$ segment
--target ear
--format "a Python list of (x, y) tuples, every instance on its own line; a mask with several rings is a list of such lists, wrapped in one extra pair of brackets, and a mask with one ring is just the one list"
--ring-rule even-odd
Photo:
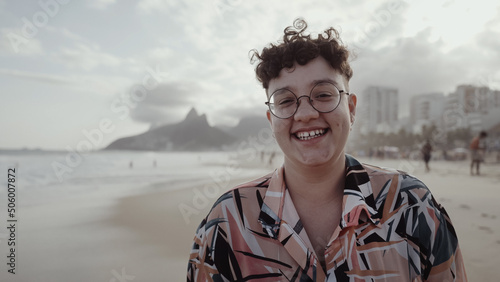
[(350, 116), (351, 123), (353, 123), (355, 118), (357, 101), (357, 96), (353, 93), (352, 92), (349, 96), (348, 101)]
[(272, 126), (272, 124), (271, 113), (268, 109), (266, 113), (267, 117), (267, 118), (271, 126)]

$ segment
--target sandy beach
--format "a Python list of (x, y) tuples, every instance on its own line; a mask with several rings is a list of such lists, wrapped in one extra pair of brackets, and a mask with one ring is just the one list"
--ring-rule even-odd
[[(6, 272), (5, 241), (1, 241), (2, 259), (1, 281), (185, 281), (186, 268), (190, 249), (196, 228), (215, 200), (224, 190), (213, 190), (214, 178), (201, 178), (189, 181), (157, 183), (140, 193), (132, 193), (126, 196), (99, 197), (98, 190), (90, 195), (75, 197), (64, 202), (50, 202), (45, 205), (23, 207), (18, 232), (17, 275), (11, 275)], [(500, 199), (500, 164), (483, 164), (481, 176), (470, 176), (467, 161), (457, 162), (431, 161), (431, 172), (425, 172), (422, 164), (417, 161), (364, 159), (360, 158), (361, 161), (381, 166), (403, 169), (418, 177), (428, 185), (438, 202), (445, 206), (456, 228), (465, 261), (469, 281), (497, 281), (500, 274), (500, 256), (500, 210), (498, 203)], [(272, 166), (262, 165), (258, 159), (239, 165), (245, 171), (251, 169), (257, 178), (281, 163), (277, 157)], [(242, 178), (235, 173), (222, 180), (227, 188), (252, 179), (247, 174)], [(212, 165), (213, 171), (228, 171), (227, 167)], [(191, 207), (187, 217), (185, 212), (187, 206)], [(167, 190), (163, 189), (165, 185), (174, 186)]]

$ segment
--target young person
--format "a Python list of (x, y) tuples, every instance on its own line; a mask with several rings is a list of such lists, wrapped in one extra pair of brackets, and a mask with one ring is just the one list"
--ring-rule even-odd
[(435, 200), (426, 186), (416, 178), (400, 171), (362, 164), (344, 152), (350, 131), (355, 119), (357, 98), (348, 88), (352, 72), (348, 62), (349, 52), (343, 45), (336, 30), (331, 28), (316, 37), (305, 35), (307, 24), (298, 18), (292, 27), (286, 28), (282, 43), (270, 45), (254, 56), (260, 61), (256, 68), (256, 73), (267, 94), (267, 116), (277, 142), (284, 154), (284, 164), (273, 173), (234, 188), (220, 197), (198, 228), (190, 256), (187, 274), (187, 281), (457, 281), (465, 281), (466, 277), (457, 237), (447, 213)]
[(432, 145), (430, 144), (430, 140), (428, 139), (421, 149), (422, 156), (425, 164), (426, 169), (426, 173), (430, 171), (429, 162), (431, 158), (432, 150)]
[(484, 142), (484, 140), (487, 136), (487, 132), (485, 131), (481, 131), (477, 136), (473, 138), (470, 144), (471, 156), (471, 160), (470, 171), (471, 175), (474, 175), (473, 171), (474, 165), (476, 168), (476, 174), (480, 176), (480, 163), (484, 161), (484, 157), (486, 146)]

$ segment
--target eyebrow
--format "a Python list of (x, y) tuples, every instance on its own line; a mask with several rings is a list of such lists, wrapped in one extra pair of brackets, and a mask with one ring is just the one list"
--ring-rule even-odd
[(348, 88), (346, 86), (345, 88), (340, 85), (335, 81), (329, 78), (324, 78), (326, 79), (321, 79), (315, 80), (310, 83), (310, 87), (314, 87), (316, 84), (321, 83), (330, 83), (334, 85), (340, 92), (343, 92), (347, 94), (348, 96), (350, 93), (349, 91), (348, 93)]
[[(324, 78), (320, 79), (316, 79), (312, 81), (309, 83), (309, 87), (313, 88), (316, 84), (321, 83), (327, 82), (332, 84), (336, 86), (337, 88), (337, 89), (341, 90), (341, 89), (340, 85), (334, 80), (330, 78)], [(293, 91), (291, 92), (296, 93), (291, 89), (294, 88), (287, 85), (277, 89), (270, 93), (271, 94), (272, 94), (279, 91), (286, 90)], [(346, 90), (342, 90), (343, 91), (347, 93), (347, 91)]]
[[(333, 80), (328, 78), (323, 78), (325, 79), (320, 79), (314, 80), (309, 83), (309, 87), (313, 88), (316, 84), (321, 83), (330, 83), (334, 85), (339, 89), (341, 88), (336, 81)], [(283, 87), (281, 87), (273, 91), (271, 94), (275, 92), (283, 90), (287, 90), (292, 91), (293, 87), (285, 86)]]
[(332, 80), (333, 79), (325, 78), (327, 79), (322, 79), (314, 80), (308, 85), (312, 87), (319, 83), (330, 83), (334, 85), (339, 89), (341, 88), (336, 81)]

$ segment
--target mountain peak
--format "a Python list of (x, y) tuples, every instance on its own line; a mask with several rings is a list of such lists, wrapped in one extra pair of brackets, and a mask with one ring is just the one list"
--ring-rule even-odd
[(190, 111), (188, 113), (185, 119), (186, 120), (194, 120), (199, 118), (199, 116), (195, 108), (193, 106)]
[(199, 124), (203, 126), (209, 126), (208, 123), (207, 119), (206, 114), (199, 115), (195, 109), (193, 106), (182, 123), (183, 124)]

